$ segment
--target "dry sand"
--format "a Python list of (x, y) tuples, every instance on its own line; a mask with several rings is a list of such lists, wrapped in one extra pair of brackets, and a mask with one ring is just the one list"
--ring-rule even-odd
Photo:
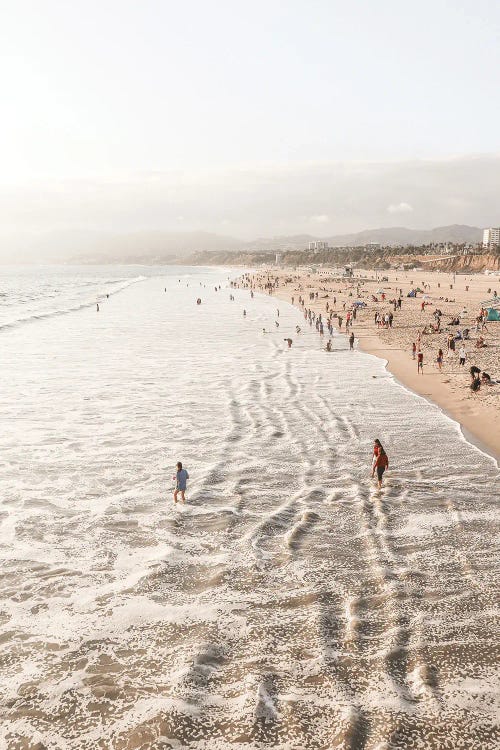
[[(482, 387), (477, 394), (470, 390), (470, 366), (475, 365), (490, 374), (493, 379), (500, 381), (500, 322), (487, 322), (488, 331), (476, 333), (475, 320), (484, 301), (491, 299), (495, 290), (500, 294), (500, 277), (493, 275), (457, 275), (426, 271), (386, 271), (380, 272), (356, 270), (353, 280), (341, 278), (335, 270), (323, 268), (315, 274), (308, 269), (268, 269), (252, 275), (256, 288), (262, 287), (269, 279), (279, 278), (279, 287), (272, 294), (297, 305), (299, 295), (305, 298), (305, 307), (326, 315), (326, 303), (343, 317), (342, 329), (345, 333), (345, 313), (357, 298), (367, 303), (367, 307), (359, 310), (352, 329), (361, 349), (387, 360), (387, 368), (401, 383), (437, 404), (459, 423), (467, 436), (499, 460), (500, 456), (500, 384)], [(467, 359), (464, 367), (460, 367), (458, 358), (459, 342), (453, 358), (448, 358), (446, 342), (450, 332), (456, 333), (457, 327), (448, 325), (454, 315), (460, 317), (460, 329), (470, 328), (470, 340), (466, 342)], [(421, 335), (421, 348), (424, 354), (424, 375), (417, 375), (417, 363), (412, 358), (412, 344), (426, 324), (434, 322), (433, 313), (437, 307), (442, 311), (441, 333)], [(393, 328), (379, 330), (374, 323), (375, 311), (394, 313)], [(406, 296), (411, 288), (425, 289), (427, 305), (422, 313), (423, 293), (411, 299)], [(396, 298), (403, 289), (402, 309), (395, 312), (388, 300)], [(439, 348), (444, 350), (443, 369), (439, 371), (436, 360)], [(474, 345), (479, 335), (484, 337), (487, 347), (479, 349)], [(385, 289), (387, 299), (383, 303), (378, 289)], [(318, 291), (318, 298), (311, 302), (308, 295)], [(338, 301), (333, 304), (334, 295)]]

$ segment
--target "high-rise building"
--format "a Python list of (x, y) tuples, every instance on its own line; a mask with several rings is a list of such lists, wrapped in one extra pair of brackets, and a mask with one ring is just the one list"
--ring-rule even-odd
[(497, 246), (500, 246), (500, 227), (492, 228), (484, 229), (483, 234), (483, 249), (491, 249)]
[(323, 251), (328, 249), (328, 242), (326, 241), (310, 241), (309, 244), (308, 249), (314, 251), (315, 253)]

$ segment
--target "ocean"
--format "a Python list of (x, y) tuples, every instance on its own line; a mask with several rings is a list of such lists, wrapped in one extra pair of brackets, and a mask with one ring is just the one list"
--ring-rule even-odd
[[(166, 267), (4, 267), (0, 276), (1, 413), (0, 600), (0, 748), (30, 750), (136, 750), (252, 748), (378, 750), (418, 748), (493, 748), (500, 739), (496, 722), (498, 549), (494, 538), (499, 471), (495, 461), (466, 440), (457, 425), (435, 406), (398, 385), (378, 358), (349, 349), (345, 337), (334, 335), (332, 354), (296, 308), (273, 298), (229, 287), (230, 269)], [(370, 477), (372, 443), (380, 437), (391, 459), (384, 488), (378, 492)], [(180, 459), (190, 474), (186, 506), (172, 504), (173, 474)]]

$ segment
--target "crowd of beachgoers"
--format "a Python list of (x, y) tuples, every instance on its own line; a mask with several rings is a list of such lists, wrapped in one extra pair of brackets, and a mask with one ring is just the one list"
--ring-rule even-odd
[[(305, 324), (313, 326), (325, 340), (325, 350), (332, 350), (328, 341), (334, 330), (347, 335), (352, 346), (355, 338), (364, 350), (374, 353), (389, 352), (389, 367), (402, 381), (448, 408), (447, 394), (456, 402), (480, 401), (483, 406), (491, 410), (491, 420), (500, 418), (500, 321), (490, 319), (498, 317), (500, 280), (497, 276), (441, 274), (436, 272), (408, 271), (376, 273), (372, 271), (357, 271), (350, 277), (330, 269), (303, 269), (293, 270), (270, 268), (244, 274), (233, 284), (285, 299), (300, 308), (304, 314)], [(418, 375), (422, 382), (417, 385), (413, 375)], [(484, 432), (482, 425), (477, 432)]]

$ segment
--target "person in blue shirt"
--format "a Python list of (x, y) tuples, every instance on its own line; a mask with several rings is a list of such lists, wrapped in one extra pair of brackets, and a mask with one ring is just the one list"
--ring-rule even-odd
[(177, 470), (176, 475), (172, 478), (175, 480), (174, 501), (177, 504), (177, 498), (179, 491), (181, 495), (181, 501), (185, 504), (185, 495), (187, 480), (189, 477), (187, 470), (182, 468), (182, 462), (177, 462)]

